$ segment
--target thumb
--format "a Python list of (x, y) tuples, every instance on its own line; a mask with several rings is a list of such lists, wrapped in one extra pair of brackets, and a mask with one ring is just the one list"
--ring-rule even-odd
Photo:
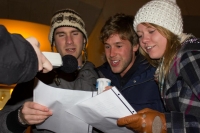
[(145, 108), (141, 110), (136, 113), (142, 113), (140, 114), (144, 113), (149, 112), (154, 112), (154, 110), (147, 108)]
[(49, 60), (41, 53), (41, 57), (42, 67), (42, 72), (45, 73), (46, 73), (52, 70), (53, 68), (53, 67)]
[(137, 122), (139, 118), (140, 117), (136, 114), (135, 114), (121, 118), (117, 120), (117, 125), (119, 126), (123, 126), (127, 125), (131, 123)]

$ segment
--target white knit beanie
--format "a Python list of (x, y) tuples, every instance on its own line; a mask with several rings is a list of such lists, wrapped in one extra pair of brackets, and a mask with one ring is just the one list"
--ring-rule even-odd
[(49, 36), (49, 40), (52, 46), (53, 44), (53, 36), (56, 29), (60, 27), (73, 27), (77, 29), (81, 32), (83, 33), (84, 37), (86, 40), (86, 45), (88, 40), (87, 35), (85, 28), (85, 24), (84, 22), (78, 13), (71, 9), (62, 9), (64, 10), (60, 10), (56, 12), (53, 16), (51, 20), (51, 24)]
[(136, 14), (134, 21), (134, 29), (136, 32), (137, 25), (143, 22), (152, 23), (163, 27), (167, 29), (176, 35), (178, 35), (179, 36), (182, 32), (183, 34), (183, 23), (180, 8), (177, 6), (176, 1), (176, 0), (153, 0), (149, 2), (142, 6)]

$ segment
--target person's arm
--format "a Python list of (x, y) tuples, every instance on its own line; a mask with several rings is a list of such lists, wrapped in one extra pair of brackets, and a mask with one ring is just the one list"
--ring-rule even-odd
[(200, 51), (195, 51), (197, 50), (185, 53), (181, 58), (180, 65), (181, 66), (182, 66), (180, 70), (181, 76), (182, 74), (183, 79), (192, 91), (190, 92), (192, 93), (185, 94), (185, 100), (191, 101), (189, 102), (194, 104), (184, 104), (185, 107), (183, 108), (187, 108), (187, 115), (183, 113), (179, 112), (175, 112), (165, 113), (166, 122), (167, 124), (167, 128), (168, 132), (182, 132), (187, 131), (185, 132), (199, 133), (200, 129), (200, 117), (199, 113), (200, 107), (197, 105), (200, 105), (200, 88), (199, 90), (200, 82), (200, 78), (199, 74), (200, 70)]
[[(188, 52), (184, 54), (183, 55), (180, 62), (181, 70), (180, 68), (180, 73), (182, 76), (187, 85), (193, 91), (189, 91), (188, 94), (185, 94), (185, 98), (183, 102), (188, 101), (193, 104), (186, 104), (184, 103), (185, 108), (189, 109), (184, 111), (186, 112), (180, 112), (172, 111), (168, 113), (164, 113), (164, 114), (157, 112), (149, 110), (142, 110), (138, 112), (138, 114), (133, 115), (118, 119), (118, 125), (121, 126), (125, 126), (133, 130), (139, 131), (143, 131), (151, 129), (153, 124), (152, 124), (154, 119), (156, 115), (161, 118), (162, 122), (163, 123), (161, 124), (165, 126), (161, 132), (176, 133), (176, 132), (180, 133), (184, 132), (189, 133), (199, 133), (200, 129), (200, 117), (199, 113), (200, 107), (198, 106), (200, 103), (200, 88), (199, 90), (200, 83), (200, 79), (199, 75), (200, 69), (200, 52), (198, 51), (191, 51), (193, 52)], [(146, 126), (145, 123), (143, 128), (141, 125), (146, 122)]]
[(8, 132), (17, 133), (24, 132), (30, 124), (31, 125), (38, 124), (44, 122), (48, 117), (52, 115), (52, 112), (46, 107), (36, 103), (32, 102), (32, 98), (31, 98), (24, 101), (15, 105), (10, 106), (6, 106), (1, 112), (0, 110), (0, 118), (1, 116), (0, 125), (1, 131), (0, 133), (10, 133)]
[(13, 90), (11, 97), (6, 104), (2, 110), (0, 110), (0, 130), (1, 128), (0, 133), (8, 133), (16, 131), (21, 132), (25, 131), (27, 127), (27, 125), (22, 125), (18, 120), (18, 109), (27, 101), (32, 101), (33, 94), (33, 90), (34, 80), (35, 79), (31, 80), (31, 81), (19, 84), (17, 84)]
[(35, 44), (30, 45), (31, 42), (36, 43), (32, 40), (28, 40), (24, 39), (21, 35), (17, 34), (10, 34), (7, 30), (3, 25), (0, 25), (0, 84), (11, 84), (25, 82), (30, 80), (37, 74), (38, 70), (42, 70), (41, 69), (42, 62), (47, 62), (47, 66), (48, 71), (52, 69), (52, 67), (48, 60), (43, 56), (39, 50), (39, 48), (36, 48)]
[[(23, 132), (27, 129), (28, 125), (32, 125), (37, 124), (49, 117), (49, 112), (47, 111), (39, 111), (42, 110), (47, 110), (47, 108), (43, 106), (33, 102), (32, 103), (33, 99), (32, 100), (33, 95), (34, 79), (30, 81), (23, 83), (16, 85), (16, 86), (13, 91), (11, 97), (2, 110), (0, 110), (0, 133), (11, 133), (9, 132), (16, 133)], [(51, 111), (50, 114), (51, 116)]]
[(17, 112), (19, 107), (20, 109), (20, 105), (21, 107), (24, 101), (19, 103), (18, 103), (14, 105), (7, 105), (1, 110), (0, 111), (0, 119), (1, 117), (0, 122), (0, 133), (9, 133), (20, 132), (24, 132), (28, 126), (27, 125), (23, 125), (18, 121)]
[[(200, 118), (193, 115), (185, 115), (184, 113), (178, 112), (171, 112), (169, 113), (165, 113), (166, 124), (167, 132), (170, 133), (174, 132), (178, 132), (183, 133), (181, 132), (192, 133), (199, 133), (200, 122)], [(200, 111), (196, 110), (196, 114), (197, 113)]]

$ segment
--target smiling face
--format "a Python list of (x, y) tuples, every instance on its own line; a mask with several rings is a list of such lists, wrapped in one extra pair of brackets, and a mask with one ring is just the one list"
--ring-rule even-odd
[(126, 73), (132, 66), (136, 58), (135, 53), (138, 49), (138, 45), (133, 46), (130, 42), (131, 41), (126, 40), (122, 40), (118, 34), (113, 34), (104, 42), (104, 46), (106, 58), (111, 68), (114, 73), (118, 73), (123, 77)]
[(82, 33), (77, 29), (72, 27), (59, 27), (61, 28), (57, 28), (54, 33), (54, 46), (55, 44), (57, 51), (62, 55), (60, 56), (68, 55), (72, 55), (77, 58), (78, 62), (78, 65), (82, 65), (82, 51), (84, 47), (84, 44), (85, 40)]
[(149, 24), (145, 25), (143, 24), (139, 24), (137, 27), (137, 33), (139, 38), (139, 42), (141, 47), (150, 57), (150, 58), (154, 59), (158, 59), (162, 58), (165, 52), (167, 44), (167, 40), (163, 35), (159, 33), (157, 29)]

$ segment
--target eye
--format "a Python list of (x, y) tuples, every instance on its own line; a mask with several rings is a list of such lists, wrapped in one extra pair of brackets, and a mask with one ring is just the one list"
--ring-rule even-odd
[(109, 49), (111, 47), (108, 45), (104, 45), (105, 50), (106, 49)]
[(123, 47), (120, 45), (115, 46), (118, 48), (119, 48)]
[(58, 37), (62, 37), (66, 34), (63, 33), (60, 33), (59, 32)]
[(154, 30), (150, 30), (149, 32), (150, 34), (154, 33), (155, 29)]
[(142, 36), (142, 34), (137, 34), (138, 38), (141, 38)]
[(72, 35), (78, 35), (80, 33), (77, 31), (72, 33), (74, 34)]

